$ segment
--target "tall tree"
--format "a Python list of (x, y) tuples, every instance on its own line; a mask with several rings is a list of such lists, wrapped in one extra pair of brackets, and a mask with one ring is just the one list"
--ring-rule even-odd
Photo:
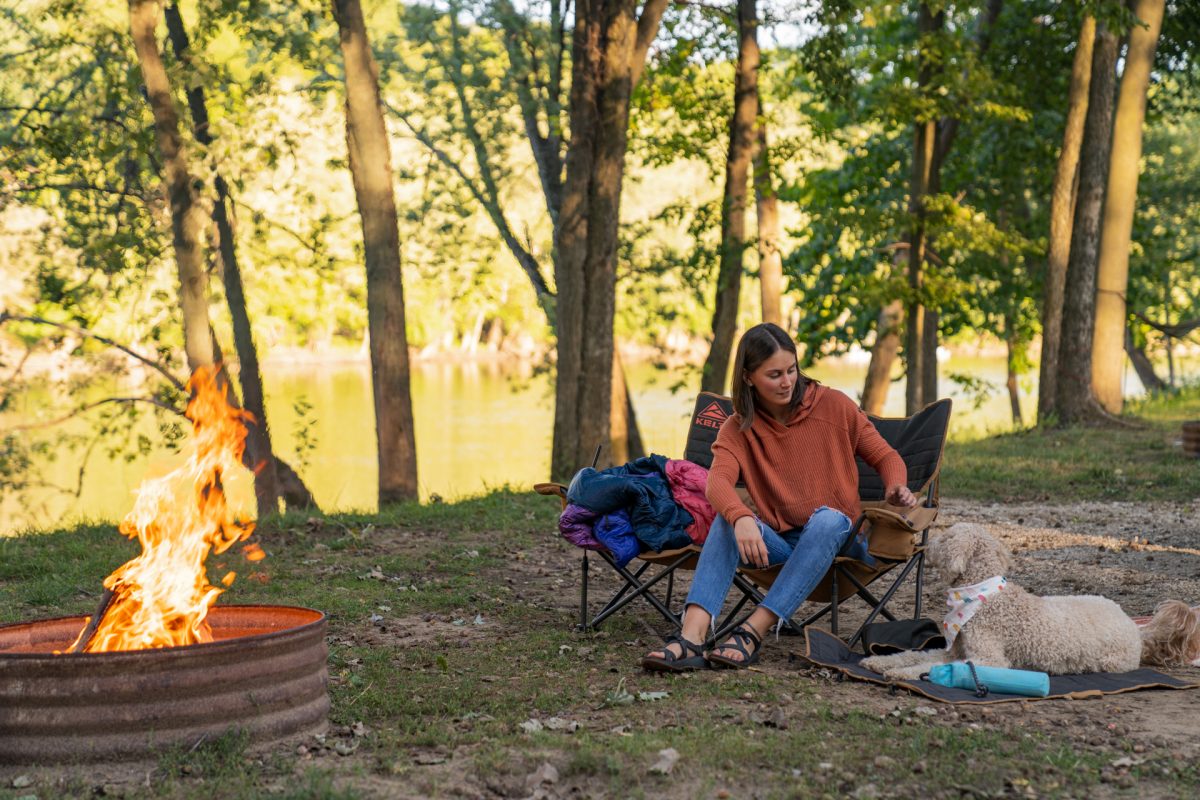
[(572, 75), (569, 108), (571, 139), (565, 158), (565, 177), (559, 223), (555, 232), (558, 354), (551, 474), (563, 478), (592, 460), (592, 450), (599, 444), (612, 444), (612, 366), (614, 354), (613, 325), (617, 236), (631, 92), (644, 68), (646, 55), (658, 29), (667, 0), (647, 0), (638, 15), (635, 0), (582, 0), (576, 4), (571, 56)]
[(1043, 423), (1054, 416), (1064, 293), (1070, 247), (1080, 153), (1087, 110), (1096, 26), (1095, 18), (1087, 15), (1082, 23), (1073, 61), (1062, 144), (1052, 184), (1048, 246), (1043, 289), (1041, 358), (1039, 368), (1038, 401), (1038, 420)]
[[(541, 23), (504, 0), (485, 0), (475, 15), (502, 38), (505, 59), (465, 31), (460, 22), (461, 6), (452, 2), (447, 12), (410, 5), (405, 14), (408, 38), (419, 43), (424, 60), (416, 66), (397, 64), (409, 82), (426, 87), (423, 99), (428, 103), (430, 82), (445, 82), (453, 101), (440, 114), (453, 124), (442, 140), (419, 120), (417, 109), (389, 107), (421, 143), (461, 182), (482, 208), (529, 279), (553, 333), (558, 331), (558, 297), (543, 277), (546, 271), (531, 242), (518, 236), (504, 209), (502, 182), (513, 144), (504, 134), (515, 103), (533, 159), (554, 239), (561, 223), (565, 156), (570, 140), (565, 110), (564, 80), (566, 0), (550, 0), (548, 26)], [(614, 347), (610, 439), (605, 458), (619, 464), (644, 453), (639, 427), (619, 355)], [(455, 157), (448, 140), (460, 139), (471, 158)], [(550, 247), (554, 275), (558, 275), (559, 250)], [(508, 78), (502, 85), (490, 78), (499, 70)], [(568, 477), (584, 460), (557, 477)]]
[[(927, 402), (935, 399), (925, 397), (927, 370), (936, 370), (936, 358), (928, 363), (926, 308), (923, 299), (923, 274), (928, 242), (926, 236), (927, 218), (926, 197), (936, 190), (935, 172), (938, 130), (937, 117), (925, 110), (914, 122), (913, 145), (909, 200), (910, 226), (908, 240), (908, 277), (909, 295), (906, 312), (906, 414), (913, 414)], [(918, 67), (918, 91), (925, 95), (935, 92), (934, 80), (936, 61), (933, 57), (933, 40), (944, 26), (945, 14), (941, 10), (934, 12), (928, 2), (921, 2), (918, 9), (917, 29)]]
[(338, 27), (344, 66), (346, 135), (349, 164), (362, 225), (367, 284), (368, 321), (378, 460), (378, 500), (380, 506), (417, 497), (418, 487), (398, 225), (393, 185), (390, 148), (379, 92), (378, 70), (369, 45), (360, 0), (334, 0), (333, 10)]
[(1116, 62), (1119, 48), (1118, 38), (1105, 24), (1097, 24), (1084, 136), (1082, 145), (1078, 194), (1076, 203), (1065, 288), (1061, 343), (1059, 353), (1055, 404), (1061, 423), (1070, 424), (1092, 421), (1104, 415), (1091, 389), (1092, 338), (1095, 310), (1097, 272), (1103, 207), (1111, 144)]
[(185, 348), (189, 370), (214, 364), (213, 343), (208, 314), (207, 279), (200, 239), (203, 224), (179, 128), (178, 116), (171, 93), (170, 84), (155, 34), (159, 16), (158, 3), (154, 0), (128, 0), (131, 31), (154, 121), (155, 137), (162, 160), (162, 172), (170, 204), (175, 258), (179, 277)]
[(1120, 413), (1123, 406), (1122, 380), (1127, 319), (1126, 294), (1129, 272), (1129, 257), (1137, 195), (1148, 87), (1165, 7), (1165, 0), (1138, 0), (1132, 9), (1141, 22), (1130, 30), (1116, 110), (1108, 175), (1097, 279), (1096, 314), (1092, 345), (1091, 384), (1097, 400), (1110, 413)]
[(701, 390), (724, 393), (736, 328), (745, 250), (748, 179), (756, 143), (755, 127), (758, 116), (758, 71), (761, 59), (757, 41), (757, 13), (755, 0), (737, 0), (738, 49), (734, 83), (734, 103), (729, 125), (729, 143), (725, 171), (725, 185), (722, 203), (722, 236), (710, 349), (702, 370)]
[[(300, 477), (289, 465), (276, 457), (273, 451), (266, 413), (260, 368), (246, 303), (234, 232), (232, 204), (227, 183), (221, 173), (216, 173), (214, 181), (215, 196), (211, 216), (217, 232), (218, 249), (222, 267), (222, 278), (232, 323), (235, 348), (237, 353), (243, 406), (252, 416), (244, 421), (247, 431), (245, 459), (253, 470), (257, 508), (260, 516), (277, 512), (281, 497), (289, 506), (303, 508), (315, 505), (311, 494)], [(187, 87), (186, 93), (196, 141), (208, 149), (214, 143), (203, 85), (196, 81)], [(179, 8), (173, 3), (163, 7), (168, 33), (176, 59), (189, 71), (191, 66), (190, 41)]]

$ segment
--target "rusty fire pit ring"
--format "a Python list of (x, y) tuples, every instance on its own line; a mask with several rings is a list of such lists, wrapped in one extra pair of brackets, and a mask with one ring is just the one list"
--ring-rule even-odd
[(269, 741), (322, 728), (329, 710), (324, 613), (310, 609), (290, 606), (214, 606), (207, 618), (216, 640), (207, 644), (137, 651), (53, 655), (55, 650), (65, 650), (86, 622), (83, 616), (0, 625), (0, 763), (50, 763), (140, 758), (173, 746), (189, 747), (232, 730), (244, 730), (253, 741)]

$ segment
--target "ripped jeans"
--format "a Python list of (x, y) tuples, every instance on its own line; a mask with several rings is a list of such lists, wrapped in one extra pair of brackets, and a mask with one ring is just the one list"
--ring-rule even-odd
[[(781, 622), (788, 620), (828, 571), (834, 559), (846, 544), (850, 534), (851, 520), (841, 512), (823, 505), (813, 513), (803, 528), (792, 529), (781, 534), (756, 518), (767, 552), (769, 565), (785, 564), (760, 605), (775, 614)], [(714, 625), (731, 586), (740, 557), (732, 525), (719, 515), (714, 520), (702, 549), (686, 603), (698, 605), (712, 616)], [(741, 561), (743, 567), (754, 566)]]

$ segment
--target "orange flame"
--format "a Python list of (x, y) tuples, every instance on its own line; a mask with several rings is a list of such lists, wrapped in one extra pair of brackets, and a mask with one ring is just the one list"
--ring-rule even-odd
[[(243, 422), (251, 415), (229, 405), (217, 376), (217, 367), (197, 369), (187, 385), (191, 395), (186, 414), (193, 424), (195, 447), (185, 464), (161, 478), (146, 481), (137, 489), (134, 508), (121, 523), (119, 532), (142, 543), (142, 553), (113, 572), (103, 583), (115, 595), (83, 651), (102, 652), (181, 646), (213, 640), (205, 620), (208, 610), (224, 590), (208, 583), (204, 561), (210, 553), (221, 553), (252, 535), (254, 522), (234, 520), (223, 491), (223, 476), (244, 468), (242, 461), (246, 431)], [(223, 582), (232, 583), (233, 572)]]

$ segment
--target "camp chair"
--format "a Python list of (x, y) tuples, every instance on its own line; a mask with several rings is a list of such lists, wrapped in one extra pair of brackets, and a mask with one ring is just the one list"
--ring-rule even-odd
[[(826, 576), (807, 599), (825, 605), (802, 621), (788, 620), (792, 628), (803, 628), (829, 614), (831, 632), (838, 635), (838, 606), (850, 597), (858, 596), (870, 606), (869, 614), (848, 642), (851, 648), (857, 643), (865, 627), (879, 616), (895, 621), (888, 605), (910, 574), (915, 573), (914, 619), (920, 618), (924, 572), (924, 558), (929, 529), (938, 515), (940, 470), (952, 404), (950, 399), (941, 399), (908, 418), (883, 418), (867, 415), (881, 435), (899, 454), (907, 466), (908, 487), (919, 499), (919, 506), (902, 510), (884, 503), (885, 486), (876, 471), (862, 460), (857, 459), (863, 513), (855, 520), (848, 544), (863, 530), (867, 530), (869, 554), (877, 560), (873, 566), (839, 554)], [(782, 564), (762, 569), (741, 568), (739, 572), (755, 587), (747, 592), (739, 582), (743, 595), (713, 638), (720, 641), (750, 615), (735, 616), (749, 603), (759, 603), (780, 572)], [(867, 587), (899, 567), (900, 571), (879, 599)], [(729, 402), (714, 395), (713, 402)]]
[[(582, 548), (578, 630), (584, 631), (595, 629), (607, 618), (638, 598), (643, 598), (677, 630), (681, 627), (681, 615), (670, 609), (674, 587), (674, 574), (677, 569), (694, 569), (700, 550), (698, 546), (692, 545), (687, 547), (656, 552), (652, 550), (643, 551), (635, 559), (639, 564), (633, 572), (628, 568), (633, 565), (620, 566), (607, 548), (591, 551), (606, 562), (625, 582), (593, 618), (589, 619), (589, 551)], [(568, 503), (566, 486), (556, 483), (538, 483), (534, 488), (539, 494), (559, 497), (564, 510)], [(665, 578), (666, 592), (665, 602), (650, 591)], [(654, 566), (660, 567), (656, 573), (646, 574)]]
[[(676, 570), (695, 570), (701, 547), (693, 545), (687, 547), (656, 552), (652, 550), (644, 550), (628, 565), (621, 567), (607, 549), (591, 551), (619, 575), (623, 583), (594, 616), (589, 616), (589, 583), (590, 571), (589, 550), (582, 550), (578, 630), (583, 631), (595, 629), (606, 619), (641, 597), (660, 614), (677, 632), (681, 627), (682, 610), (672, 610)], [(721, 425), (732, 410), (729, 399), (703, 391), (698, 398), (693, 411), (684, 458), (707, 468), (712, 462), (711, 446)], [(534, 488), (539, 494), (559, 497), (564, 510), (567, 504), (567, 487), (558, 483), (538, 483)], [(755, 592), (755, 587), (743, 575), (735, 575), (734, 582), (744, 595)], [(654, 590), (665, 580), (665, 596), (659, 597)], [(732, 618), (731, 614), (722, 624), (728, 623)], [(743, 491), (743, 499), (750, 501)]]

